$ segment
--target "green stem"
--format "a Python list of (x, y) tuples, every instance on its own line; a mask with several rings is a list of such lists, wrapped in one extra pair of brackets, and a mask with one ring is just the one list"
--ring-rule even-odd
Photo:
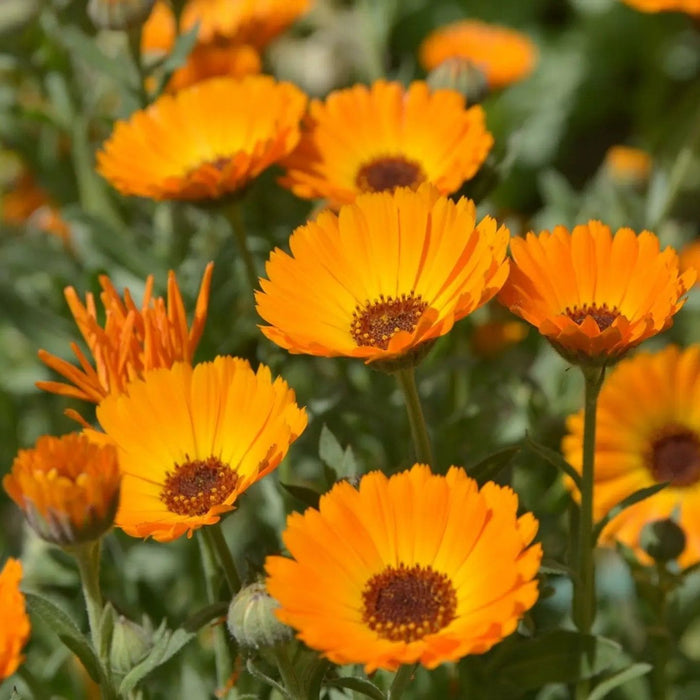
[(395, 372), (399, 384), (404, 395), (417, 461), (432, 466), (434, 462), (431, 444), (415, 380), (415, 370), (412, 366)]
[(664, 564), (657, 564), (656, 598), (655, 602), (656, 625), (649, 630), (649, 635), (651, 639), (654, 653), (654, 661), (650, 675), (650, 680), (652, 688), (652, 697), (656, 700), (667, 700), (669, 696), (667, 666), (670, 657), (671, 645), (671, 640), (669, 632), (667, 615), (668, 599), (668, 589), (666, 583), (666, 572)]
[(76, 547), (71, 550), (77, 561), (79, 570), (83, 594), (87, 610), (91, 637), (95, 650), (99, 653), (100, 648), (99, 635), (99, 626), (104, 605), (99, 583), (99, 571), (101, 544), (99, 539)]
[(293, 663), (289, 656), (289, 645), (285, 644), (281, 644), (274, 647), (272, 650), (285, 690), (285, 694), (289, 700), (309, 700), (304, 690), (304, 687), (297, 674)]
[(235, 236), (238, 242), (241, 254), (247, 274), (249, 284), (252, 290), (258, 289), (258, 275), (253, 257), (249, 249), (247, 235), (243, 220), (240, 203), (236, 202), (227, 207), (228, 217), (230, 222)]
[(241, 581), (231, 552), (225, 539), (220, 523), (216, 523), (203, 528), (204, 533), (210, 547), (216, 554), (218, 561), (222, 568), (229, 587), (229, 592), (232, 597), (241, 589)]
[(413, 679), (417, 664), (410, 665), (404, 665), (400, 667), (396, 673), (391, 686), (387, 694), (387, 700), (398, 700), (402, 697), (403, 692)]

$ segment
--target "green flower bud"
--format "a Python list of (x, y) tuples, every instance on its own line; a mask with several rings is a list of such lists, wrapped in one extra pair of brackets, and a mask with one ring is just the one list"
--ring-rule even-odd
[(292, 639), (292, 630), (278, 620), (274, 612), (279, 607), (279, 603), (268, 594), (264, 584), (260, 582), (256, 582), (242, 589), (234, 598), (229, 608), (227, 623), (229, 630), (241, 647), (258, 649), (262, 647), (271, 647)]
[(148, 17), (156, 0), (90, 0), (87, 10), (90, 18), (95, 26), (100, 29), (123, 30), (142, 24)]
[(117, 674), (122, 675), (127, 673), (146, 656), (151, 648), (153, 631), (150, 622), (145, 618), (143, 627), (127, 619), (122, 614), (115, 619), (110, 652), (110, 662), (113, 669)]
[(686, 536), (682, 528), (672, 518), (648, 522), (642, 530), (640, 537), (640, 544), (643, 550), (657, 562), (662, 563), (676, 559), (684, 550), (686, 543)]

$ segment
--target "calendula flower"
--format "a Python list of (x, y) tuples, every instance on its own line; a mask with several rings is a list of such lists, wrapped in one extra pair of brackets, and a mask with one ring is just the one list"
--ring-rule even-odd
[(136, 111), (127, 121), (119, 122), (97, 156), (98, 170), (120, 192), (159, 200), (168, 199), (200, 200), (217, 198), (240, 189), (272, 164), (284, 157), (296, 146), (299, 136), (299, 122), (306, 105), (306, 96), (291, 83), (279, 83), (269, 76), (249, 76), (239, 80), (229, 77), (212, 78), (170, 95), (164, 95), (144, 110)]
[(22, 510), (28, 522), (41, 538), (64, 547), (100, 538), (112, 526), (119, 499), (120, 475), (116, 450), (110, 444), (98, 444), (82, 434), (74, 433), (60, 437), (42, 436), (32, 449), (20, 450), (12, 465), (11, 472), (4, 477), (3, 486), (9, 495)]
[(700, 0), (622, 0), (627, 4), (636, 9), (642, 11), (652, 13), (668, 11), (679, 11), (694, 15), (700, 14)]
[(424, 40), (419, 49), (420, 62), (427, 71), (434, 70), (444, 61), (457, 57), (467, 59), (483, 72), (490, 88), (500, 88), (525, 78), (532, 72), (537, 60), (537, 50), (533, 42), (525, 35), (512, 29), (475, 20), (461, 20), (435, 30)]
[(177, 21), (174, 13), (167, 0), (157, 0), (148, 18), (142, 28), (140, 51), (147, 58), (160, 58), (171, 51), (175, 44), (178, 32)]
[(294, 232), (290, 239), (291, 256), (279, 249), (273, 251), (266, 267), (268, 279), (260, 279), (262, 291), (256, 293), (257, 311), (270, 325), (260, 327), (263, 333), (274, 342), (294, 353), (362, 358), (367, 362), (401, 357), (447, 333), (455, 323), (492, 298), (501, 287), (509, 272), (505, 254), (510, 232), (488, 217), (476, 224), (474, 203), (462, 197), (457, 204), (426, 184), (416, 192), (403, 187), (391, 193), (364, 194), (337, 214), (328, 210)]
[(19, 590), (22, 573), (21, 561), (10, 557), (5, 563), (0, 574), (0, 618), (3, 622), (0, 626), (0, 681), (10, 676), (17, 670), (23, 659), (22, 650), (30, 635), (30, 621), (26, 611), (24, 594)]
[[(599, 396), (596, 426), (594, 516), (597, 521), (622, 500), (636, 491), (660, 483), (670, 483), (662, 491), (624, 510), (604, 528), (601, 541), (608, 544), (617, 540), (633, 548), (644, 561), (640, 536), (646, 523), (678, 516), (678, 524), (685, 530), (686, 544), (679, 561), (683, 567), (700, 561), (700, 410), (700, 344), (682, 350), (672, 345), (656, 353), (642, 352), (621, 362), (608, 375)], [(562, 444), (564, 455), (571, 465), (580, 471), (582, 455), (583, 415), (579, 412), (567, 419), (568, 433)]]
[(272, 380), (269, 368), (262, 366), (255, 373), (244, 359), (220, 356), (215, 361), (195, 365), (179, 363), (168, 369), (150, 370), (129, 385), (127, 394), (110, 394), (97, 408), (97, 417), (109, 440), (117, 446), (123, 477), (121, 505), (115, 523), (130, 535), (137, 537), (151, 536), (160, 541), (169, 541), (205, 525), (217, 522), (221, 514), (234, 508), (236, 499), (251, 485), (276, 468), (292, 443), (307, 426), (306, 412), (295, 404), (295, 394), (281, 378)]
[(81, 367), (76, 366), (43, 350), (39, 350), (39, 357), (45, 364), (68, 380), (71, 384), (49, 381), (37, 382), (38, 388), (55, 393), (96, 403), (111, 393), (123, 393), (129, 381), (142, 375), (146, 370), (169, 366), (178, 361), (192, 362), (206, 320), (213, 263), (209, 263), (205, 269), (196, 304), (192, 324), (188, 329), (185, 310), (174, 272), (170, 271), (168, 278), (167, 301), (161, 297), (153, 298), (153, 275), (147, 278), (142, 304), (140, 310), (126, 289), (122, 299), (107, 276), (99, 277), (102, 292), (100, 297), (104, 311), (104, 325), (98, 319), (98, 309), (93, 295), (88, 292), (84, 305), (73, 287), (66, 287), (65, 295), (73, 316), (93, 359), (92, 363), (75, 342), (70, 345)]
[(604, 167), (611, 178), (620, 184), (643, 185), (648, 181), (652, 165), (651, 157), (647, 152), (640, 149), (620, 145), (616, 145), (608, 149), (605, 156)]
[(282, 32), (310, 8), (312, 0), (188, 0), (182, 10), (181, 25), (184, 31), (199, 23), (199, 41), (207, 42), (219, 39), (226, 39), (249, 44), (261, 49)]
[(680, 261), (680, 269), (684, 272), (690, 270), (696, 273), (695, 285), (699, 284), (700, 272), (700, 238), (685, 245), (680, 251), (679, 257)]
[(284, 162), (288, 173), (279, 181), (302, 198), (326, 198), (332, 206), (352, 202), (358, 194), (391, 190), (401, 186), (416, 188), (423, 182), (430, 182), (442, 193), (451, 193), (476, 174), (492, 147), (493, 138), (486, 129), (484, 111), (479, 105), (466, 108), (463, 96), (452, 90), (431, 90), (425, 82), (414, 82), (407, 89), (398, 83), (379, 80), (369, 87), (361, 85), (333, 92), (324, 101), (312, 100), (299, 146)]
[(569, 230), (561, 226), (539, 234), (529, 233), (525, 239), (515, 238), (510, 242), (514, 262), (510, 275), (499, 296), (500, 301), (539, 330), (565, 358), (574, 363), (605, 365), (618, 359), (633, 347), (670, 326), (674, 315), (684, 304), (683, 296), (694, 282), (694, 272), (679, 273), (677, 253), (669, 247), (660, 252), (658, 237), (646, 230), (637, 236), (630, 228), (621, 228), (614, 236), (609, 228), (596, 220)]
[(320, 500), (319, 507), (290, 515), (282, 539), (293, 558), (274, 556), (266, 558), (267, 588), (282, 607), (276, 612), (281, 621), (297, 629), (299, 638), (337, 664), (362, 663), (368, 673), (378, 668), (395, 669), (400, 665), (419, 662), (428, 668), (472, 654), (482, 653), (514, 631), (521, 616), (534, 605), (539, 595), (535, 578), (542, 555), (540, 544), (530, 546), (539, 525), (530, 512), (517, 517), (518, 500), (512, 489), (489, 482), (481, 488), (459, 467), (451, 467), (446, 476), (434, 475), (426, 465), (416, 464), (410, 470), (388, 477), (377, 471), (363, 477), (357, 489), (347, 482), (339, 482)]

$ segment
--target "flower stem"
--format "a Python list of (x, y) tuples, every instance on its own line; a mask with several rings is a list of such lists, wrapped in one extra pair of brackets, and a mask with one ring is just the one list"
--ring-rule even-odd
[(251, 290), (255, 290), (258, 286), (258, 275), (256, 269), (255, 262), (248, 246), (248, 242), (247, 233), (243, 221), (240, 203), (236, 202), (227, 207), (228, 216), (231, 226), (238, 243)]
[(658, 563), (657, 567), (656, 588), (654, 599), (654, 611), (656, 618), (656, 624), (648, 630), (653, 652), (653, 658), (654, 662), (650, 674), (650, 678), (652, 689), (652, 695), (655, 700), (666, 700), (669, 696), (667, 666), (669, 660), (671, 648), (671, 639), (668, 626), (667, 612), (669, 587), (667, 583), (667, 573), (664, 564)]
[(274, 647), (272, 650), (280, 675), (282, 682), (284, 686), (286, 695), (289, 700), (309, 700), (301, 682), (296, 672), (295, 667), (290, 658), (287, 644), (281, 644)]
[(241, 580), (232, 554), (225, 539), (220, 523), (215, 524), (204, 527), (204, 533), (212, 550), (216, 552), (217, 559), (222, 568), (229, 587), (229, 592), (232, 597), (241, 589)]
[(71, 548), (71, 552), (76, 558), (79, 570), (83, 594), (87, 610), (91, 637), (95, 650), (99, 653), (100, 648), (99, 637), (99, 626), (103, 608), (103, 600), (99, 583), (99, 571), (101, 544), (100, 539)]
[(406, 688), (413, 679), (417, 664), (413, 664), (411, 665), (404, 665), (400, 667), (396, 673), (391, 686), (387, 694), (387, 700), (399, 700)]
[(399, 384), (404, 395), (417, 461), (432, 466), (434, 462), (431, 444), (415, 380), (415, 370), (412, 366), (395, 372)]

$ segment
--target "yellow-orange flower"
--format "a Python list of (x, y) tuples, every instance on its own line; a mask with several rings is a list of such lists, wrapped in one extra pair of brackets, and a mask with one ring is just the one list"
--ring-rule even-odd
[(32, 528), (45, 540), (60, 545), (71, 545), (96, 539), (112, 527), (119, 499), (120, 476), (116, 450), (110, 444), (98, 444), (82, 434), (73, 433), (60, 437), (46, 436), (40, 437), (33, 449), (20, 450), (14, 461), (11, 472), (4, 477), (3, 486), (9, 495), (22, 510)]
[(140, 52), (147, 57), (152, 56), (159, 57), (170, 52), (174, 46), (178, 34), (177, 21), (174, 13), (169, 4), (166, 0), (157, 0), (148, 18), (142, 27)]
[(240, 189), (264, 170), (291, 152), (299, 140), (299, 123), (306, 104), (306, 96), (291, 83), (279, 83), (269, 76), (249, 76), (239, 80), (229, 77), (212, 78), (170, 95), (164, 95), (144, 110), (136, 111), (127, 122), (119, 122), (97, 156), (98, 170), (120, 193), (157, 199), (213, 199)]
[(700, 13), (700, 0), (624, 0), (622, 1), (638, 10), (651, 13), (667, 11), (679, 11), (695, 15)]
[(476, 224), (474, 202), (463, 197), (457, 204), (427, 184), (414, 191), (402, 187), (391, 193), (364, 194), (337, 214), (328, 210), (294, 232), (290, 240), (291, 256), (279, 249), (273, 251), (266, 267), (268, 279), (260, 279), (262, 291), (256, 293), (257, 311), (270, 325), (261, 327), (262, 332), (274, 342), (292, 352), (326, 356), (346, 356), (362, 358), (367, 362), (398, 358), (450, 331), (454, 323), (494, 297), (508, 275), (508, 261), (504, 259), (510, 232), (488, 217)]
[(696, 278), (695, 283), (697, 286), (700, 282), (700, 238), (685, 245), (680, 251), (679, 257), (680, 263), (680, 269), (684, 272), (690, 270), (696, 272)]
[(619, 358), (631, 348), (670, 326), (674, 315), (684, 303), (683, 296), (695, 280), (692, 272), (680, 273), (677, 253), (670, 248), (660, 251), (658, 238), (647, 230), (638, 235), (628, 228), (619, 229), (613, 237), (610, 228), (597, 221), (591, 221), (570, 231), (561, 226), (539, 234), (529, 233), (525, 239), (515, 238), (510, 242), (514, 262), (509, 278), (499, 295), (499, 300), (539, 330), (559, 352), (573, 362), (606, 364)]
[(187, 30), (199, 22), (198, 39), (203, 42), (207, 42), (218, 39), (226, 39), (250, 44), (258, 48), (262, 48), (294, 22), (299, 17), (307, 11), (311, 5), (311, 0), (188, 0), (183, 9), (181, 23), (182, 29)]
[(19, 588), (22, 572), (21, 562), (10, 557), (5, 563), (0, 574), (0, 619), (2, 623), (0, 627), (0, 682), (14, 673), (23, 660), (22, 649), (28, 640), (30, 632), (30, 621), (26, 611), (24, 596)]
[(108, 438), (117, 446), (123, 477), (121, 505), (116, 517), (116, 524), (134, 537), (152, 536), (159, 541), (171, 540), (205, 525), (217, 522), (221, 514), (233, 509), (236, 499), (250, 486), (278, 466), (291, 444), (307, 426), (306, 412), (295, 404), (295, 394), (281, 378), (272, 380), (270, 370), (263, 365), (254, 373), (246, 360), (220, 356), (214, 361), (191, 366), (181, 362), (168, 369), (151, 370), (129, 385), (127, 394), (109, 396), (97, 407), (97, 417)]
[[(686, 546), (679, 560), (683, 567), (700, 561), (700, 344), (683, 350), (671, 345), (657, 353), (640, 353), (620, 363), (607, 377), (598, 400), (595, 459), (594, 518), (600, 519), (621, 500), (638, 490), (659, 483), (670, 482), (669, 486), (657, 494), (626, 509), (608, 524), (602, 534), (602, 542), (611, 543), (618, 540), (633, 548), (643, 560), (647, 560), (640, 547), (640, 534), (646, 522), (673, 517), (675, 511), (686, 534)], [(580, 472), (582, 455), (583, 416), (581, 412), (567, 418), (568, 435), (563, 439), (563, 451), (570, 464)]]
[(486, 158), (493, 144), (493, 138), (486, 129), (484, 111), (479, 105), (466, 108), (464, 97), (453, 90), (431, 90), (425, 82), (414, 82), (407, 89), (398, 83), (379, 80), (369, 87), (361, 85), (331, 93), (325, 101), (315, 100), (311, 102), (299, 146), (284, 162), (288, 173), (279, 181), (302, 198), (327, 198), (332, 207), (351, 202), (360, 193), (391, 190), (399, 186), (415, 187), (429, 181), (445, 194), (454, 192), (467, 180), (474, 176)]
[(340, 482), (320, 500), (319, 508), (290, 515), (282, 538), (293, 559), (277, 556), (266, 558), (267, 588), (282, 607), (276, 611), (280, 620), (297, 629), (299, 638), (337, 664), (363, 663), (368, 673), (378, 668), (395, 669), (400, 665), (418, 662), (429, 668), (472, 654), (483, 653), (515, 630), (518, 621), (539, 597), (535, 576), (543, 553), (539, 544), (530, 546), (539, 525), (530, 512), (517, 517), (518, 500), (512, 489), (489, 482), (480, 489), (461, 467), (451, 467), (446, 476), (433, 475), (428, 466), (417, 464), (407, 471), (389, 478), (377, 471), (363, 477), (357, 489), (347, 482)]
[(489, 24), (476, 20), (463, 20), (442, 27), (432, 32), (423, 42), (419, 50), (420, 62), (426, 70), (433, 70), (446, 60), (457, 57), (465, 58), (470, 61), (483, 72), (490, 88), (500, 88), (525, 78), (532, 72), (537, 60), (537, 50), (533, 42), (525, 35), (509, 28)]
[(617, 145), (609, 148), (605, 155), (604, 166), (612, 179), (622, 184), (643, 184), (648, 181), (652, 165), (651, 157), (646, 151), (626, 146)]
[(39, 357), (45, 364), (68, 380), (71, 384), (49, 381), (36, 382), (39, 389), (97, 403), (109, 394), (124, 392), (128, 382), (150, 369), (170, 366), (178, 361), (192, 362), (206, 320), (213, 263), (209, 263), (205, 269), (196, 304), (192, 324), (189, 330), (183, 302), (174, 272), (170, 271), (168, 278), (167, 301), (161, 297), (152, 298), (154, 276), (148, 277), (140, 310), (126, 289), (122, 300), (108, 276), (100, 276), (100, 283), (103, 290), (100, 296), (105, 316), (104, 327), (100, 323), (94, 296), (89, 292), (83, 305), (73, 287), (66, 287), (65, 295), (73, 316), (93, 359), (92, 364), (76, 343), (71, 343), (71, 348), (80, 363), (78, 367), (43, 350), (39, 350)]

